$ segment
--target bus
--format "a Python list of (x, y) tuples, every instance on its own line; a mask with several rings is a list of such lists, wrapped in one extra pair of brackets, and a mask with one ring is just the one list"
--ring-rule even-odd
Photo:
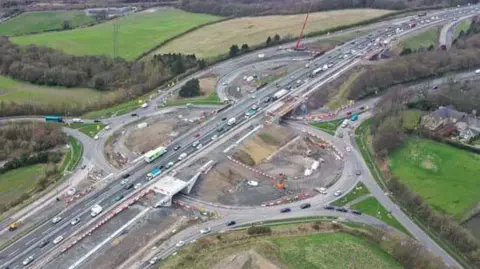
[(63, 118), (60, 116), (46, 116), (45, 119), (48, 122), (63, 122)]
[(148, 164), (149, 163), (153, 161), (166, 153), (167, 151), (165, 147), (159, 147), (155, 149), (150, 151), (145, 154), (145, 160)]

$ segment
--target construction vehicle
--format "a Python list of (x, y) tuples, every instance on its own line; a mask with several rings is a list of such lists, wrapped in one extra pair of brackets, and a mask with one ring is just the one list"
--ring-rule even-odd
[(281, 173), (282, 174), (279, 174), (280, 179), (279, 180), (275, 185), (276, 188), (279, 189), (286, 189), (285, 179), (286, 181), (286, 175)]
[(23, 225), (23, 221), (18, 221), (11, 223), (9, 226), (9, 231), (13, 231), (15, 230), (22, 225)]
[(303, 33), (307, 23), (309, 16), (311, 6), (311, 2), (310, 1), (308, 11), (303, 25), (298, 38), (297, 41), (296, 46), (295, 44), (294, 50), (300, 51), (305, 50), (305, 47), (301, 46), (301, 42), (303, 37)]

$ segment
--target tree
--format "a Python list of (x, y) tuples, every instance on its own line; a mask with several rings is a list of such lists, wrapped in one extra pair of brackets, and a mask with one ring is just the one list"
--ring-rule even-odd
[(239, 51), (239, 49), (237, 45), (235, 44), (231, 46), (229, 52), (230, 57), (234, 57), (234, 56), (238, 55)]
[(272, 42), (272, 39), (269, 35), (266, 41), (266, 46), (270, 46)]
[(242, 43), (241, 49), (241, 53), (245, 53), (249, 51), (249, 47), (248, 44), (244, 43), (243, 45)]
[(180, 88), (179, 95), (182, 97), (187, 97), (185, 98), (191, 97), (195, 97), (200, 95), (200, 91), (199, 80), (197, 79), (192, 79), (188, 81)]
[(63, 23), (63, 29), (66, 30), (71, 29), (71, 24), (69, 20), (64, 20)]
[(277, 34), (275, 34), (274, 39), (274, 43), (279, 43), (280, 41), (280, 36)]

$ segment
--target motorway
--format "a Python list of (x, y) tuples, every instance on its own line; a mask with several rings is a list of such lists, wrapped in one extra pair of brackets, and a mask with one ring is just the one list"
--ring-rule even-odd
[[(271, 84), (256, 93), (255, 99), (248, 96), (236, 102), (229, 108), (221, 112), (198, 128), (192, 130), (178, 138), (168, 146), (169, 152), (153, 163), (147, 164), (142, 162), (129, 170), (131, 183), (143, 183), (142, 188), (146, 188), (145, 174), (155, 167), (164, 166), (171, 161), (176, 161), (179, 155), (184, 152), (190, 155), (197, 150), (191, 146), (197, 140), (205, 146), (212, 142), (211, 137), (218, 133), (222, 134), (227, 133), (231, 130), (221, 118), (238, 118), (235, 126), (239, 126), (251, 120), (243, 116), (246, 110), (254, 104), (260, 104), (265, 109), (272, 104), (263, 101), (281, 88), (292, 88), (291, 92), (302, 91), (329, 77), (329, 73), (310, 78), (313, 68), (302, 68)], [(119, 177), (113, 177), (105, 188), (72, 205), (59, 214), (63, 219), (60, 223), (54, 224), (47, 220), (35, 229), (0, 252), (0, 262), (2, 267), (8, 265), (12, 268), (17, 268), (26, 257), (32, 256), (37, 260), (57, 247), (51, 243), (41, 249), (36, 246), (38, 242), (45, 239), (52, 240), (56, 237), (62, 235), (66, 238), (95, 220), (89, 216), (90, 207), (95, 204), (100, 204), (104, 209), (112, 208), (119, 204), (114, 198), (121, 194), (133, 195), (134, 190), (126, 191), (118, 182)], [(375, 49), (372, 43), (377, 37), (384, 38), (393, 38), (395, 34), (395, 27), (375, 32), (367, 36), (362, 36), (339, 47), (312, 61), (312, 65), (319, 67), (328, 63), (333, 63), (332, 73), (356, 59), (360, 55), (352, 55), (351, 51), (354, 49), (358, 52), (364, 51), (366, 53)], [(255, 61), (256, 55), (251, 55), (223, 64), (231, 70), (239, 65), (244, 65)], [(117, 117), (103, 121), (115, 127), (133, 119), (128, 115)], [(448, 20), (458, 15), (453, 10), (443, 11), (439, 20)], [(393, 210), (397, 208), (389, 199), (379, 198), (380, 202)], [(70, 220), (80, 216), (81, 222), (75, 226), (69, 224)], [(141, 114), (146, 115), (155, 111), (155, 106), (150, 106)], [(450, 264), (457, 264), (447, 254), (441, 256)], [(420, 230), (417, 234), (424, 234), (422, 241), (428, 242), (429, 238)], [(413, 224), (406, 229), (416, 231), (418, 227)], [(404, 33), (411, 31), (416, 31), (419, 27), (411, 29), (404, 28)], [(218, 126), (224, 126), (224, 131), (217, 132)], [(430, 249), (435, 250), (435, 244), (427, 244)], [(268, 208), (267, 211), (274, 210), (278, 215), (278, 208)], [(177, 152), (172, 149), (178, 146), (182, 147)], [(369, 188), (375, 189), (376, 184), (373, 182)], [(394, 211), (395, 216), (402, 216), (400, 212)], [(351, 180), (341, 181), (353, 184)], [(303, 85), (297, 85), (298, 79)], [(318, 203), (324, 204), (325, 200)], [(199, 137), (193, 137), (198, 133)], [(361, 155), (355, 157), (361, 159)], [(180, 83), (175, 87), (180, 87)], [(102, 137), (106, 140), (106, 135)], [(278, 89), (275, 84), (279, 85)]]

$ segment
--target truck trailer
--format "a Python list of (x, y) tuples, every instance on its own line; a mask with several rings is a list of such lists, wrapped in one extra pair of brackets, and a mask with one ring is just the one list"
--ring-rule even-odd
[(288, 93), (288, 90), (284, 89), (281, 90), (277, 92), (273, 95), (273, 99), (276, 100), (284, 96)]
[(162, 147), (159, 147), (146, 153), (145, 156), (145, 160), (148, 164), (149, 163), (163, 155), (167, 152), (167, 150), (166, 148), (161, 146)]
[(161, 169), (157, 168), (156, 168), (152, 170), (147, 174), (146, 178), (148, 181), (151, 180), (161, 174)]

